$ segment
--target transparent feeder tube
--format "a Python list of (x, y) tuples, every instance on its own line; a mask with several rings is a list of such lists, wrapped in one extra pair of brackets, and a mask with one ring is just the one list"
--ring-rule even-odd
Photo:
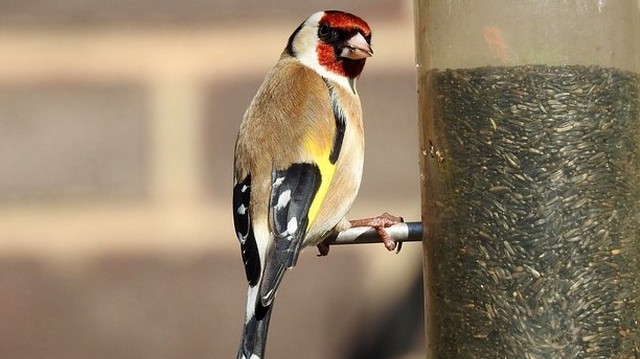
[(421, 156), (422, 211), (424, 260), (427, 358), (640, 358), (640, 6), (638, 1), (575, 0), (559, 1), (531, 0), (415, 0), (415, 17)]

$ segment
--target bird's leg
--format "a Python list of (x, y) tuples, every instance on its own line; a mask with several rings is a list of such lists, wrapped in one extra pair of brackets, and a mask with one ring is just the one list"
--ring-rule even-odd
[[(402, 217), (395, 216), (385, 212), (382, 215), (370, 218), (353, 220), (349, 221), (352, 227), (373, 227), (376, 231), (387, 250), (392, 251), (396, 249), (396, 242), (391, 237), (385, 229), (395, 224), (404, 222)], [(397, 248), (399, 252), (401, 243), (400, 243)]]
[[(402, 242), (396, 243), (391, 237), (385, 229), (395, 224), (404, 222), (402, 217), (395, 216), (385, 212), (382, 215), (374, 217), (348, 221), (348, 224), (340, 227), (344, 229), (351, 227), (372, 227), (376, 231), (387, 250), (399, 252), (401, 248)], [(319, 252), (318, 256), (324, 256), (328, 255), (332, 238), (330, 237), (317, 245)], [(341, 231), (338, 228), (336, 232)]]
[(318, 257), (327, 256), (330, 250), (329, 239), (325, 239), (324, 241), (317, 245), (317, 247), (319, 251)]
[[(318, 257), (328, 255), (330, 249), (330, 245), (332, 240), (332, 236), (330, 236), (324, 240), (320, 244), (316, 245), (319, 251)], [(332, 233), (337, 235), (339, 233), (351, 227), (351, 223), (345, 218), (342, 218), (336, 226), (332, 229)]]

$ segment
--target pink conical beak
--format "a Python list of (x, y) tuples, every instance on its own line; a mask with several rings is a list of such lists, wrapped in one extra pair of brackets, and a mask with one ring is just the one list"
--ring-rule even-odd
[(373, 51), (369, 44), (361, 33), (358, 33), (345, 42), (345, 46), (340, 55), (342, 57), (351, 59), (355, 60), (362, 59), (373, 56)]

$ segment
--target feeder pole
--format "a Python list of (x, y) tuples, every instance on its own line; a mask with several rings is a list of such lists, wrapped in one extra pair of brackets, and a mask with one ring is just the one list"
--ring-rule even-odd
[(522, 358), (526, 359), (579, 358), (640, 358), (640, 1), (564, 0), (414, 0), (422, 213), (425, 237), (423, 241), (426, 359)]

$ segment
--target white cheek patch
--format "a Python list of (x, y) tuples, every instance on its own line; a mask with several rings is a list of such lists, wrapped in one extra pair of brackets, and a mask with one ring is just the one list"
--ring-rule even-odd
[(296, 58), (304, 65), (314, 70), (322, 77), (333, 81), (347, 89), (352, 90), (347, 77), (339, 75), (329, 70), (320, 64), (318, 60), (317, 46), (319, 41), (317, 34), (319, 22), (325, 13), (321, 11), (314, 14), (305, 22), (304, 26), (298, 33), (292, 45)]

